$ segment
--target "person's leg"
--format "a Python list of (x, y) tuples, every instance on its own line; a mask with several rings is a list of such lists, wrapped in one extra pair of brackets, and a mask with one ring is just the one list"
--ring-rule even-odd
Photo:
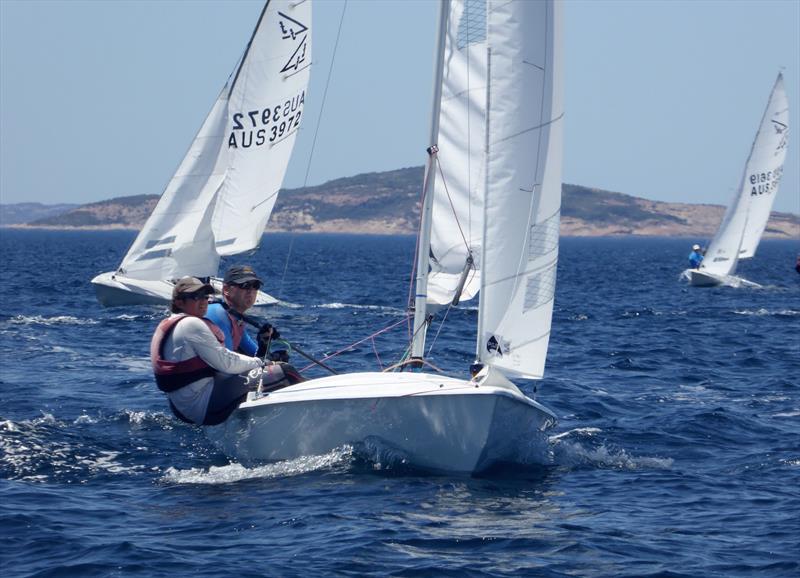
[(299, 373), (294, 366), (288, 363), (284, 362), (280, 362), (279, 364), (281, 367), (283, 372), (290, 384), (293, 384), (305, 381), (305, 379)]
[(234, 375), (221, 379), (215, 379), (214, 385), (207, 409), (205, 418), (202, 425), (217, 425), (225, 421), (236, 408), (246, 399), (248, 391), (251, 389), (246, 376), (238, 375)]

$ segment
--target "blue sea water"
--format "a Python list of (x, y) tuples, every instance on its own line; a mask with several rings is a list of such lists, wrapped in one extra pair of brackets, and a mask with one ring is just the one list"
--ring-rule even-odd
[[(560, 422), (551, 433), (548, 464), (504, 468), (480, 477), (444, 476), (409, 470), (358, 447), (342, 447), (326, 455), (248, 467), (229, 461), (196, 429), (174, 420), (152, 381), (148, 356), (149, 337), (166, 310), (158, 307), (100, 308), (88, 282), (97, 273), (115, 268), (134, 236), (130, 232), (42, 232), (1, 230), (2, 259), (0, 332), (0, 572), (4, 576), (224, 576), (798, 576), (800, 569), (800, 276), (794, 270), (797, 242), (764, 241), (756, 258), (740, 265), (739, 273), (763, 288), (691, 288), (678, 279), (693, 239), (563, 239), (553, 327), (545, 379), (538, 384), (537, 399), (557, 412)], [(403, 318), (414, 243), (412, 238), (266, 235), (262, 248), (248, 259), (267, 279), (267, 290), (289, 303), (267, 310), (270, 321), (305, 350), (321, 358)], [(476, 306), (467, 302), (450, 313), (435, 342), (431, 361), (462, 376), (472, 359)], [(329, 361), (342, 370), (375, 370), (379, 365), (369, 341)], [(374, 343), (383, 365), (397, 360), (406, 345), (404, 328), (381, 334)]]

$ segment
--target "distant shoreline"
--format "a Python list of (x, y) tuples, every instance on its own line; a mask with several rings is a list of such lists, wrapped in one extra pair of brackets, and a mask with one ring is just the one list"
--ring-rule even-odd
[[(122, 231), (138, 232), (141, 228), (118, 225), (67, 227), (17, 224), (0, 225), (0, 229), (36, 231), (93, 232)], [(649, 234), (626, 232), (611, 233), (607, 232), (586, 233), (566, 232), (562, 231), (561, 237), (566, 238), (668, 238), (688, 239), (710, 238), (713, 233), (707, 235), (675, 234), (664, 232)], [(373, 230), (304, 230), (268, 229), (263, 232), (269, 234), (277, 233), (284, 234), (315, 235), (357, 235), (391, 237), (412, 236), (416, 234), (412, 232), (377, 232)], [(800, 229), (796, 236), (766, 232), (762, 238), (772, 240), (800, 241)]]

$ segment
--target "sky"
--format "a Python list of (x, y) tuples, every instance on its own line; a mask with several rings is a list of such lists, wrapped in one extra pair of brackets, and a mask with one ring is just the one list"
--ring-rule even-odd
[[(263, 4), (262, 0), (0, 0), (0, 202), (85, 203), (121, 196), (162, 193), (248, 41)], [(790, 105), (790, 124), (800, 116), (800, 0), (564, 0), (564, 181), (669, 202), (727, 204), (738, 188), (746, 159), (778, 71), (783, 71)], [(344, 0), (318, 0), (314, 3), (312, 74), (304, 121), (284, 185), (290, 188), (318, 184), (331, 179), (424, 164), (430, 118), (437, 5), (433, 0), (348, 0), (338, 45), (336, 41)], [(783, 181), (773, 209), (800, 214), (800, 138), (791, 133)]]

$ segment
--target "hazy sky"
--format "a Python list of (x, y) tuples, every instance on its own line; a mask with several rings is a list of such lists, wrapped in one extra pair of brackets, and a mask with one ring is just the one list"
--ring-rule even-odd
[[(92, 0), (0, 0), (0, 202), (86, 202), (142, 193), (160, 194), (182, 157), (249, 38), (263, 3), (259, 0)], [(790, 122), (797, 122), (800, 97), (800, 0), (566, 0), (564, 18), (565, 58), (565, 98), (564, 181), (666, 201), (726, 204), (739, 184), (743, 167), (777, 73), (783, 68), (790, 106)], [(285, 185), (296, 187), (360, 173), (423, 165), (427, 143), (437, 3), (431, 0), (349, 0), (313, 157), (309, 157), (341, 13), (343, 0), (316, 0), (314, 7), (313, 68), (305, 119)], [(788, 157), (775, 209), (800, 213), (800, 133), (790, 134)]]

